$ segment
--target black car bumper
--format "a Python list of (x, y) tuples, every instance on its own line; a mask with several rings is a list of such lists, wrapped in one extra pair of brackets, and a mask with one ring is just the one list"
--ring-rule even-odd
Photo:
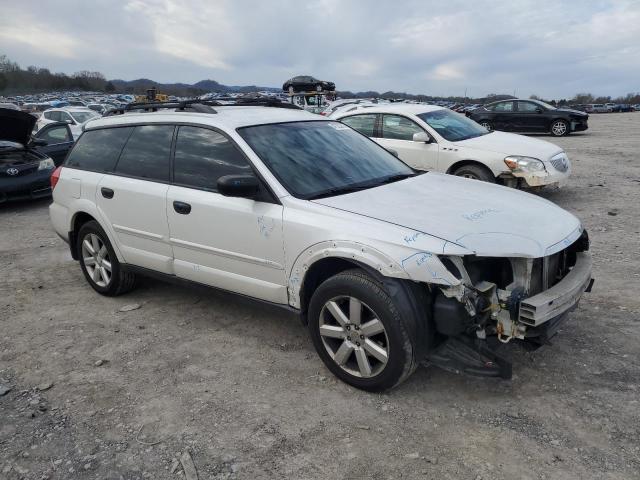
[(41, 170), (27, 175), (14, 177), (0, 177), (0, 204), (11, 201), (28, 200), (43, 198), (51, 196), (50, 176), (54, 170)]
[(584, 131), (588, 129), (588, 122), (585, 120), (572, 120), (571, 123), (571, 131), (575, 132), (580, 131)]

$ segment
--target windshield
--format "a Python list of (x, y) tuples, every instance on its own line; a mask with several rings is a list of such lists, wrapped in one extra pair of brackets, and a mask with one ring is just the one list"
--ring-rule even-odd
[(465, 116), (447, 109), (442, 109), (420, 114), (418, 116), (444, 138), (449, 141), (459, 141), (477, 137), (488, 134), (489, 131), (477, 123)]
[(77, 123), (83, 123), (89, 120), (100, 116), (95, 112), (91, 111), (86, 111), (88, 112), (70, 112), (71, 115)]
[(318, 198), (373, 187), (415, 175), (414, 171), (391, 154), (371, 140), (341, 123), (324, 121), (310, 121), (273, 124), (240, 128), (239, 133), (288, 191), (295, 196), (307, 199)]

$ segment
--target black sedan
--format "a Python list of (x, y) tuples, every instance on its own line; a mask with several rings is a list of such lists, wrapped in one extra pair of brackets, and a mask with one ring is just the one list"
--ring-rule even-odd
[(525, 100), (515, 99), (490, 103), (469, 113), (469, 117), (489, 130), (495, 130), (525, 133), (550, 133), (554, 136), (563, 136), (574, 132), (588, 130), (588, 114), (581, 111), (555, 107), (537, 100)]
[(0, 203), (15, 200), (25, 200), (46, 197), (51, 195), (50, 177), (55, 168), (63, 162), (74, 142), (69, 127), (66, 123), (56, 123), (48, 124), (35, 134), (32, 139), (31, 133), (37, 118), (25, 112), (0, 108)]
[(308, 92), (313, 91), (317, 92), (328, 91), (335, 91), (335, 84), (331, 82), (319, 80), (311, 76), (297, 76), (290, 79), (282, 85), (283, 90), (291, 94), (301, 92)]

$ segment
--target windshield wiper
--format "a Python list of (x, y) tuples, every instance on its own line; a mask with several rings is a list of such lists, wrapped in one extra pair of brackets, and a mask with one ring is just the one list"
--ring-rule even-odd
[(402, 174), (398, 174), (387, 177), (377, 182), (374, 186), (392, 183), (412, 177), (425, 173), (426, 172), (411, 172), (413, 173)]
[(364, 183), (353, 185), (348, 185), (341, 187), (335, 187), (316, 193), (306, 198), (310, 200), (328, 197), (340, 194), (350, 193), (376, 187), (385, 184), (391, 183), (425, 173), (423, 172), (413, 172), (406, 174), (400, 174), (394, 175), (363, 184)]

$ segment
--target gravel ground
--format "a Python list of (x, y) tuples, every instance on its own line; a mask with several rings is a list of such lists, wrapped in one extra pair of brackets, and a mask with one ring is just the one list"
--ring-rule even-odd
[(201, 478), (266, 479), (278, 478), (579, 479), (640, 479), (640, 265), (640, 113), (592, 115), (590, 131), (557, 140), (568, 152), (575, 168), (569, 187), (541, 194), (580, 216), (591, 235), (596, 284), (552, 343), (531, 354), (513, 346), (514, 378), (510, 381), (468, 378), (425, 367), (418, 370), (405, 384), (387, 394), (365, 394), (334, 379), (317, 358), (304, 327), (291, 315), (211, 290), (182, 287), (147, 279), (136, 291), (119, 298), (104, 298), (93, 292), (48, 222), (47, 201), (0, 206), (0, 385), (12, 389), (5, 394), (0, 386), (0, 479), (177, 479), (186, 477), (178, 458), (188, 451)]

